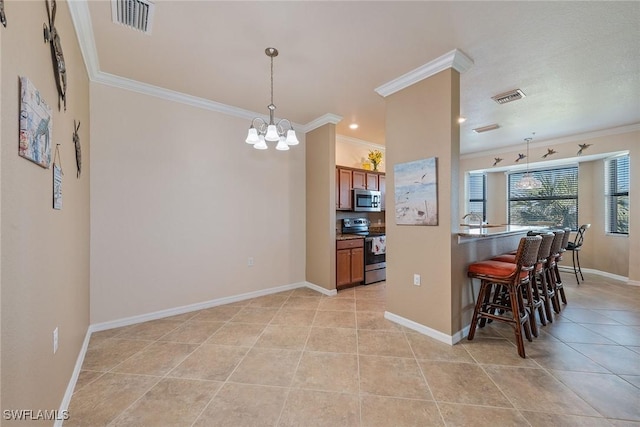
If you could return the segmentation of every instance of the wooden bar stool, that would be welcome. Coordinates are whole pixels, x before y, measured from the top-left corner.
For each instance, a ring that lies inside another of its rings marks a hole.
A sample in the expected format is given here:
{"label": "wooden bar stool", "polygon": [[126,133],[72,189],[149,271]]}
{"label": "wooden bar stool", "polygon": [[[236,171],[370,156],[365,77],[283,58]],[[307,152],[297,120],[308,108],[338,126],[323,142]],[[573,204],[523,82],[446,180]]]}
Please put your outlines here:
{"label": "wooden bar stool", "polygon": [[[545,272],[546,264],[554,237],[554,233],[549,232],[541,233],[528,233],[528,235],[540,235],[542,239],[538,252],[536,266],[530,273],[530,281],[526,289],[527,301],[526,301],[531,319],[531,328],[534,336],[538,337],[538,330],[535,318],[535,311],[538,311],[538,317],[542,325],[547,325],[547,317],[552,323],[551,304],[550,299],[541,290],[547,288],[546,283],[546,276]],[[492,258],[492,260],[506,262],[515,263],[515,254],[508,253]]]}
{"label": "wooden bar stool", "polygon": [[[543,238],[539,236],[528,236],[521,238],[514,263],[489,260],[474,263],[468,266],[468,277],[482,280],[472,319],[468,336],[468,340],[472,340],[479,322],[487,319],[499,321],[511,324],[514,329],[518,352],[521,357],[526,358],[522,333],[523,328],[527,340],[532,341],[529,317],[522,295],[523,285],[528,285],[530,278],[530,272],[536,264],[539,247]],[[491,302],[491,294],[501,293],[503,289],[508,297],[508,305],[502,299],[500,302],[495,299]]]}
{"label": "wooden bar stool", "polygon": [[582,279],[584,282],[584,278],[582,274],[581,269],[579,257],[579,253],[583,245],[584,241],[584,235],[586,230],[590,228],[591,224],[582,224],[579,228],[575,238],[574,242],[569,242],[566,249],[572,251],[573,266],[574,272],[578,285],[580,284],[580,280],[578,278],[578,271]]}
{"label": "wooden bar stool", "polygon": [[551,300],[553,308],[556,313],[560,313],[559,292],[557,285],[555,271],[557,267],[557,263],[556,260],[559,255],[564,237],[564,230],[553,230],[554,238],[551,248],[550,256],[547,260],[547,275],[548,293],[553,295]]}
{"label": "wooden bar stool", "polygon": [[560,295],[563,304],[567,305],[567,301],[563,285],[562,280],[558,266],[559,262],[563,259],[562,255],[566,252],[569,241],[570,233],[571,229],[567,227],[563,229],[564,234],[560,250],[558,255],[556,258],[556,264],[554,268],[555,277],[556,283],[556,288]]}

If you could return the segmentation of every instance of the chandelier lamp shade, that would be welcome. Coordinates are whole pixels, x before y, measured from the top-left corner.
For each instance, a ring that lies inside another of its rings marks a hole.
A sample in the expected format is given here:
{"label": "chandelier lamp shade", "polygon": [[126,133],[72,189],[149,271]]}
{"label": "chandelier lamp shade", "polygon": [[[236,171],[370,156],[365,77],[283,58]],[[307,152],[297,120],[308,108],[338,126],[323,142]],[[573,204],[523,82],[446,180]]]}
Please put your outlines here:
{"label": "chandelier lamp shade", "polygon": [[281,119],[276,122],[274,118],[276,107],[273,101],[273,58],[279,55],[279,51],[275,48],[269,47],[265,49],[265,54],[270,57],[271,67],[271,102],[268,106],[269,112],[269,123],[260,117],[253,118],[245,142],[252,145],[255,149],[264,150],[268,149],[267,142],[277,142],[276,149],[283,151],[289,150],[289,147],[299,144],[296,134],[291,123],[288,119]]}
{"label": "chandelier lamp shade", "polygon": [[522,178],[515,184],[515,188],[519,190],[529,190],[538,189],[542,188],[542,182],[534,176],[530,174],[529,169],[529,144],[533,138],[525,138],[527,145],[527,159],[526,172]]}

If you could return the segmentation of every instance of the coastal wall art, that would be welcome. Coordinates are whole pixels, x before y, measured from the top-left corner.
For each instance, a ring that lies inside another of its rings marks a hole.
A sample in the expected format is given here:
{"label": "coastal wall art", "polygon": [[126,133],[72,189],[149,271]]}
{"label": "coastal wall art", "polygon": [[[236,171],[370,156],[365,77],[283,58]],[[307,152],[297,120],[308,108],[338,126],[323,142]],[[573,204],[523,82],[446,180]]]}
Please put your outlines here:
{"label": "coastal wall art", "polygon": [[39,92],[27,77],[20,77],[20,108],[19,131],[19,155],[35,163],[44,168],[50,168],[51,158],[52,113],[50,107],[41,96]]}
{"label": "coastal wall art", "polygon": [[417,225],[434,226],[438,224],[437,157],[425,159],[394,165],[395,187],[395,211],[396,225]]}

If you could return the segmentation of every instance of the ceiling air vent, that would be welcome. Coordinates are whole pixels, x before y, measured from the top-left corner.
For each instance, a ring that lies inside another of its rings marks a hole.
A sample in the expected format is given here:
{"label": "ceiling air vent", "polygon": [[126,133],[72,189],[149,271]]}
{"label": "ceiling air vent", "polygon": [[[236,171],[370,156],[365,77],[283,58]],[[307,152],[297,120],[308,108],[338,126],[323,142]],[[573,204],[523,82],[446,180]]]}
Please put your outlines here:
{"label": "ceiling air vent", "polygon": [[498,124],[493,124],[482,127],[473,129],[474,132],[477,133],[481,133],[497,129],[500,127]]}
{"label": "ceiling air vent", "polygon": [[499,104],[503,104],[518,100],[524,98],[526,95],[519,89],[515,89],[515,90],[503,93],[492,97],[493,100]]}
{"label": "ceiling air vent", "polygon": [[112,8],[112,18],[114,22],[147,34],[151,33],[152,24],[155,5],[151,2],[147,0],[111,0]]}

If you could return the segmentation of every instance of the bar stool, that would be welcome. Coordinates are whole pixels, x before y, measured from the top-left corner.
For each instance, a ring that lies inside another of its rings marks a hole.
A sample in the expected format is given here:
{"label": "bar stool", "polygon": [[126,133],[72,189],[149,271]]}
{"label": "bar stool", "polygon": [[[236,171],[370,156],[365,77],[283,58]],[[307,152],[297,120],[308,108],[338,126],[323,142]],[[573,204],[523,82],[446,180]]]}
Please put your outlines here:
{"label": "bar stool", "polygon": [[559,255],[565,232],[562,230],[553,230],[554,238],[551,248],[550,255],[547,260],[547,276],[548,294],[550,295],[553,308],[556,313],[560,313],[559,296],[558,298],[559,291],[556,280],[555,271],[557,264],[556,260]]}
{"label": "bar stool", "polygon": [[[513,325],[519,356],[526,358],[522,333],[523,328],[527,341],[532,341],[529,317],[522,295],[522,287],[530,282],[529,272],[533,269],[536,263],[538,251],[542,240],[541,236],[528,236],[521,238],[514,263],[509,263],[491,260],[482,261],[471,264],[468,268],[468,277],[481,279],[481,284],[472,319],[468,336],[468,340],[473,340],[478,322],[488,319],[507,323]],[[490,302],[492,293],[500,293],[504,288],[509,299],[509,305]],[[501,312],[505,314],[496,314]]]}
{"label": "bar stool", "polygon": [[567,305],[567,301],[563,286],[562,280],[559,269],[558,264],[563,258],[562,256],[564,252],[566,252],[569,241],[570,233],[571,229],[567,227],[563,229],[564,234],[560,250],[558,255],[556,258],[556,264],[554,268],[555,277],[556,283],[556,288],[560,295],[563,304]]}
{"label": "bar stool", "polygon": [[[582,279],[584,282],[584,278],[582,274],[581,269],[579,257],[579,252],[583,246],[584,238],[585,231],[590,228],[591,224],[582,224],[579,228],[575,238],[574,242],[569,242],[566,249],[572,251],[573,266],[574,272],[578,285],[580,284],[580,280],[578,278],[578,271]],[[576,259],[577,261],[577,269],[576,266]]]}
{"label": "bar stool", "polygon": [[[547,288],[545,270],[551,247],[555,235],[550,232],[529,232],[528,236],[537,235],[543,237],[538,252],[536,266],[530,273],[530,281],[527,287],[527,304],[531,318],[531,328],[534,336],[538,337],[538,329],[535,320],[535,312],[537,309],[540,322],[543,326],[547,324],[547,317],[552,323],[551,302],[546,292],[542,293],[542,290]],[[492,260],[498,261],[515,263],[515,254],[508,253],[492,258]]]}

